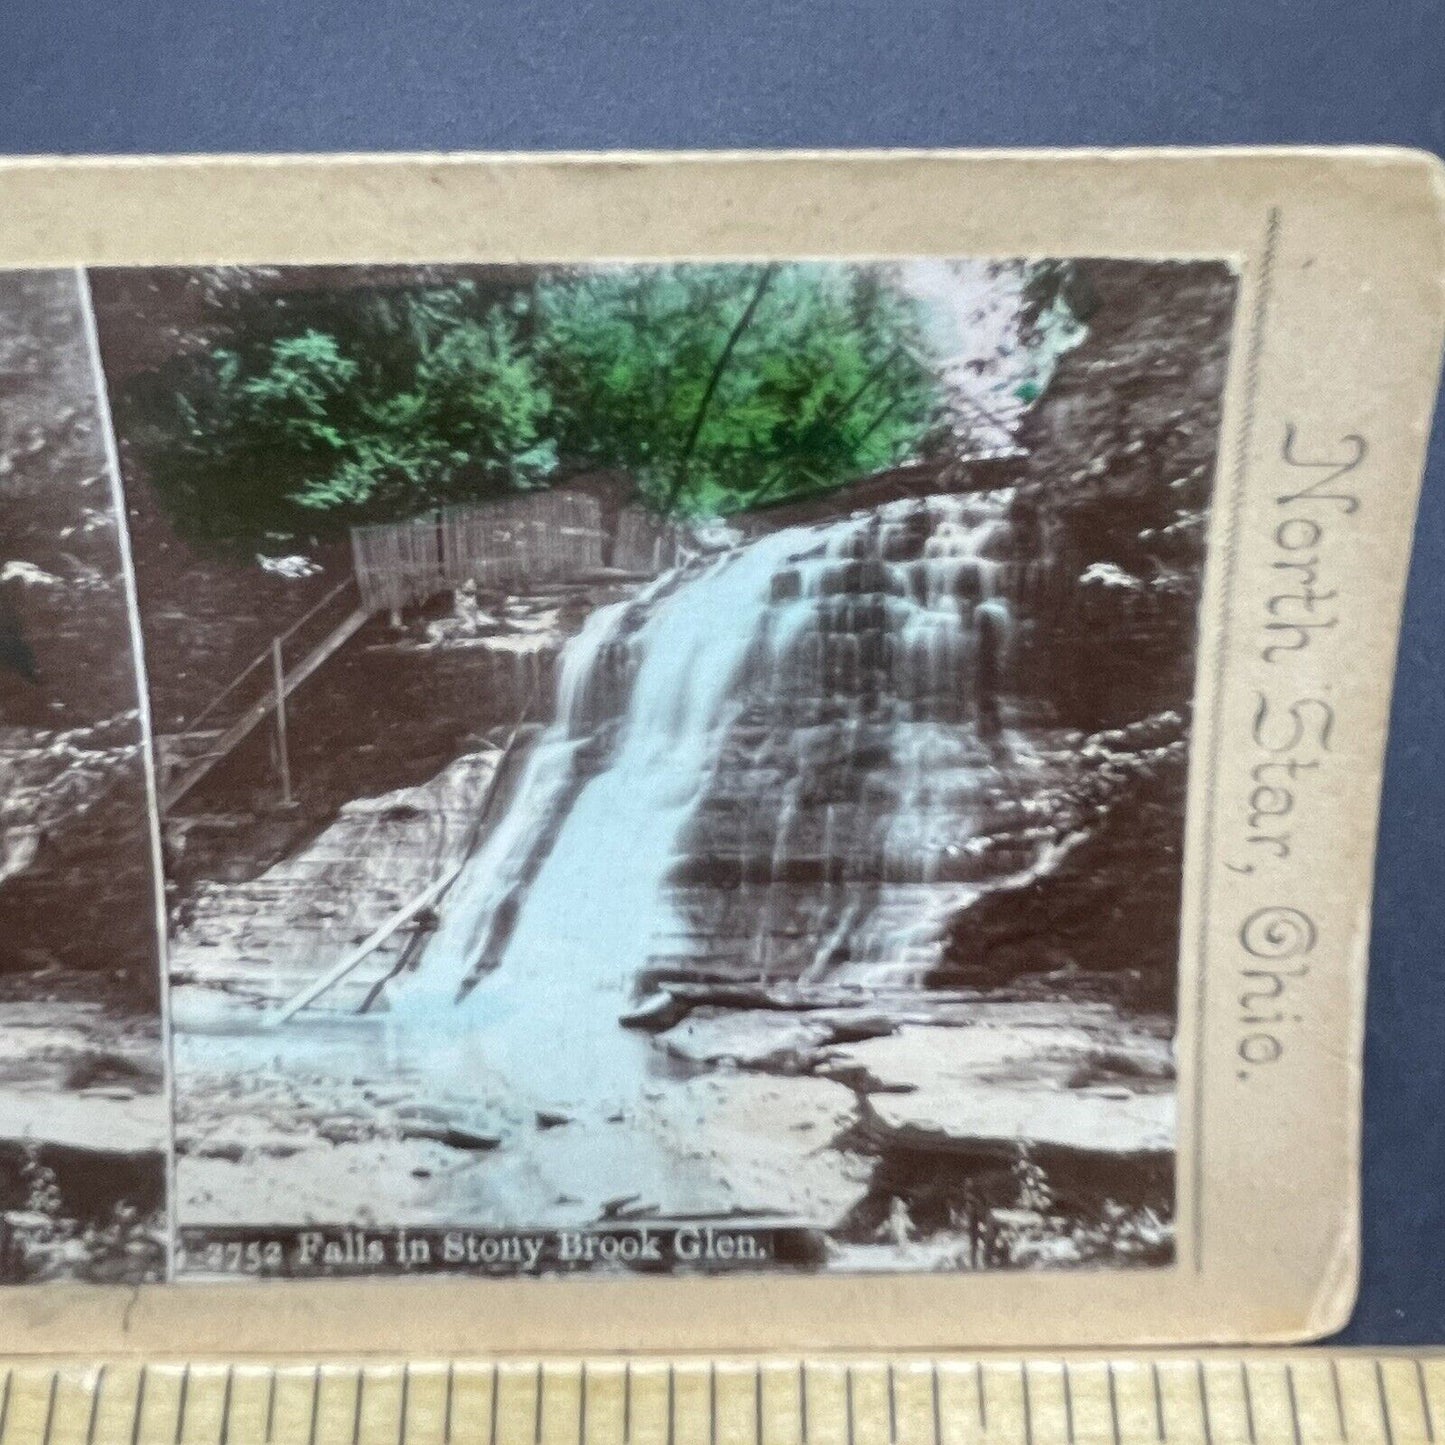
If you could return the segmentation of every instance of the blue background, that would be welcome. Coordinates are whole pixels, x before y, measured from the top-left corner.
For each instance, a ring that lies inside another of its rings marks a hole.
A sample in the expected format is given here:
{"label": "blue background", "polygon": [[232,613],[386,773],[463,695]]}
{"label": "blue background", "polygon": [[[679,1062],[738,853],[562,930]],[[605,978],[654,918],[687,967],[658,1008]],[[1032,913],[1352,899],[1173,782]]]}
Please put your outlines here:
{"label": "blue background", "polygon": [[[354,0],[348,5],[315,0],[0,0],[0,153],[793,146],[956,146],[1382,142],[1445,151],[1445,7],[1436,0],[1018,0],[1006,5],[970,0],[611,0]],[[1445,870],[1441,837],[1445,795],[1445,426],[1438,417],[1413,566],[1395,705],[1379,860],[1366,1084],[1365,1267],[1360,1305],[1346,1338],[1361,1342],[1445,1341],[1445,959]]]}

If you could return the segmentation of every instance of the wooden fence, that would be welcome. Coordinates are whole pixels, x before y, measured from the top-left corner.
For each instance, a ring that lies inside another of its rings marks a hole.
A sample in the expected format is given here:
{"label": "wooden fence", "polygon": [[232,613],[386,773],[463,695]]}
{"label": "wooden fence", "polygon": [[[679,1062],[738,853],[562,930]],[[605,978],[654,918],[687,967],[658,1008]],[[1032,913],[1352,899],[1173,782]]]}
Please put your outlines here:
{"label": "wooden fence", "polygon": [[678,564],[682,553],[682,534],[675,524],[660,519],[640,508],[624,508],[618,515],[611,554],[611,565],[620,570],[645,575],[655,575]]}
{"label": "wooden fence", "polygon": [[363,607],[371,611],[395,610],[471,582],[488,589],[564,580],[607,567],[649,575],[676,564],[679,548],[677,529],[635,508],[623,509],[609,530],[597,498],[580,492],[559,490],[534,493],[478,507],[450,507],[408,521],[353,528],[352,538],[355,573]]}

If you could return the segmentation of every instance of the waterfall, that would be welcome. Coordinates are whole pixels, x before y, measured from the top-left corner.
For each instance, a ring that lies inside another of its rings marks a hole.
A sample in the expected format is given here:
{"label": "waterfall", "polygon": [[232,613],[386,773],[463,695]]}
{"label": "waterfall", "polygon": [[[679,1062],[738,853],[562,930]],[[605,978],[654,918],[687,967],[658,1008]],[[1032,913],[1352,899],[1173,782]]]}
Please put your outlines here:
{"label": "waterfall", "polygon": [[395,1000],[398,1016],[453,1022],[492,1042],[493,1058],[526,1097],[555,1105],[639,1071],[638,1040],[616,1023],[643,968],[666,963],[751,978],[919,978],[937,959],[946,922],[979,886],[970,843],[985,820],[1004,760],[1016,761],[1023,744],[1001,724],[1010,619],[999,587],[1004,564],[988,555],[1006,538],[1007,493],[900,500],[870,512],[769,534],[661,577],[636,599],[597,610],[562,654],[554,721],[537,741],[506,811],[446,897],[440,924]]}

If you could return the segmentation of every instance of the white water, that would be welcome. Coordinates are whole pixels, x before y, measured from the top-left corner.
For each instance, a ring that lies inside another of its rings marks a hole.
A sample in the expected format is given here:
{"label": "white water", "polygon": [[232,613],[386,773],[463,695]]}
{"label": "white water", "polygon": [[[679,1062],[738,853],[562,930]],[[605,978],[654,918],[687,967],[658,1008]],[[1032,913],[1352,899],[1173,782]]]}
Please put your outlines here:
{"label": "white water", "polygon": [[[650,959],[685,953],[689,929],[666,882],[700,808],[739,752],[734,730],[746,706],[762,712],[791,761],[791,782],[749,799],[747,817],[774,878],[801,849],[811,745],[879,728],[879,700],[860,702],[868,630],[885,659],[889,696],[882,700],[888,764],[848,780],[850,799],[827,808],[821,882],[813,888],[808,917],[817,928],[804,977],[841,953],[852,977],[878,970],[917,974],[936,955],[948,918],[975,889],[947,875],[983,772],[970,692],[978,645],[975,616],[1003,616],[995,564],[979,554],[1000,527],[1005,499],[935,498],[762,537],[689,574],[664,576],[636,602],[599,609],[563,652],[555,721],[539,739],[504,815],[446,897],[441,925],[394,1001],[396,1022],[467,1033],[484,1065],[501,1073],[524,1106],[564,1112],[609,1108],[635,1094],[647,1070],[648,1041],[616,1023],[630,1005],[632,984]],[[753,949],[767,972],[776,888],[747,885],[736,896],[762,919]],[[862,561],[873,567],[874,588],[865,599],[849,593]],[[617,729],[600,763],[582,755],[605,744],[607,727]],[[917,545],[889,561],[910,526]],[[822,723],[801,718],[799,707],[828,714]],[[856,620],[859,601],[872,609],[868,627]]]}
{"label": "white water", "polygon": [[[500,959],[456,1008],[456,1022],[494,1042],[490,1061],[539,1107],[574,1108],[590,1083],[632,1073],[639,1042],[616,1023],[631,981],[647,958],[651,939],[676,927],[660,885],[712,763],[713,740],[731,718],[733,691],[753,642],[749,619],[766,605],[776,567],[808,543],[807,531],[785,531],[727,555],[653,604],[646,621],[624,644],[638,665],[611,764],[581,787],[537,875],[523,893],[514,928]],[[507,815],[448,896],[443,924],[431,940],[401,1005],[407,1014],[443,998],[450,1002],[480,961],[476,952],[514,891],[518,869],[552,820],[589,727],[592,675],[628,617],[629,603],[599,610],[563,654],[557,720],[539,741]]]}

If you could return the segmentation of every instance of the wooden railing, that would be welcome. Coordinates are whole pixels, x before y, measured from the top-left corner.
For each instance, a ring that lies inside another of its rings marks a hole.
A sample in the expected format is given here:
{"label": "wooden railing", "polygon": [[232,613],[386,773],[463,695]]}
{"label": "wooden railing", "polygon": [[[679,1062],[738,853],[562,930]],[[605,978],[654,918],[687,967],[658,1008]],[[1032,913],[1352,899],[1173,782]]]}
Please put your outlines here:
{"label": "wooden railing", "polygon": [[370,614],[356,603],[356,581],[348,576],[260,652],[176,732],[157,737],[161,809],[169,810],[268,716],[276,717],[279,781],[283,800],[290,802],[291,784],[285,713],[286,699],[354,634]]}
{"label": "wooden railing", "polygon": [[206,723],[217,717],[224,717],[223,705],[237,694],[254,677],[271,664],[275,647],[278,643],[284,648],[290,641],[305,629],[324,611],[335,603],[354,583],[354,578],[348,577],[340,582],[244,667],[196,714],[184,722],[174,735],[182,737],[200,732]]}
{"label": "wooden railing", "polygon": [[473,507],[449,507],[404,522],[367,525],[352,529],[353,560],[362,606],[371,611],[396,611],[468,583],[495,589],[572,579],[606,567],[649,575],[675,564],[678,556],[679,529],[634,507],[621,509],[610,525],[597,498],[586,493],[560,489],[528,494]]}

